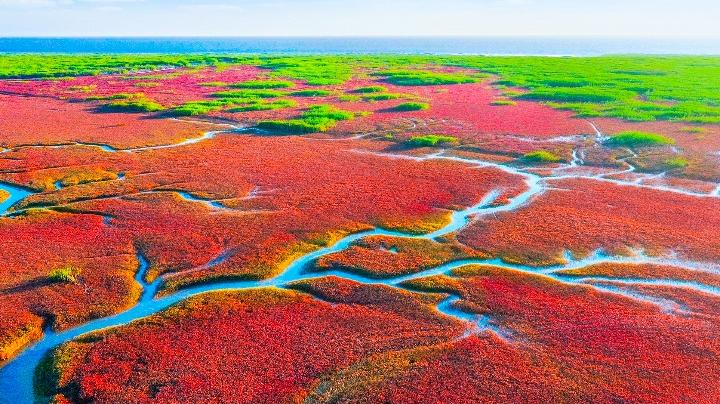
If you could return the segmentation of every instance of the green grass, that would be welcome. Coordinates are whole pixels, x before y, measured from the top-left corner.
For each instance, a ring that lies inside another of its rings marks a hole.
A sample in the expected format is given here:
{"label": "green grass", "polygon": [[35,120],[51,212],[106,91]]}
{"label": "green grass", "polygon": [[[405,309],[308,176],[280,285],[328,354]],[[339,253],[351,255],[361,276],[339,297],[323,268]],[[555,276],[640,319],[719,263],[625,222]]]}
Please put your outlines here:
{"label": "green grass", "polygon": [[324,132],[330,129],[336,125],[337,121],[326,118],[315,118],[312,119],[273,120],[259,122],[257,126],[258,128],[275,132],[285,132],[295,134],[300,134]]}
{"label": "green grass", "polygon": [[293,92],[289,94],[290,96],[301,97],[323,97],[328,96],[332,93],[330,91],[317,89],[308,89],[306,90],[302,90]]}
{"label": "green grass", "polygon": [[430,108],[430,104],[419,102],[407,102],[398,105],[392,108],[393,111],[400,111],[404,112],[411,111],[417,111],[426,110]]}
{"label": "green grass", "polygon": [[309,56],[263,57],[258,59],[260,67],[273,70],[273,76],[282,77],[305,81],[309,85],[313,86],[334,85],[342,84],[351,78],[357,67],[357,59],[348,57],[327,55],[329,56]]}
{"label": "green grass", "polygon": [[228,63],[251,63],[256,58],[245,56],[188,54],[184,55],[166,54],[142,55],[115,55],[81,54],[76,55],[60,54],[50,54],[46,55],[34,54],[5,54],[0,56],[0,78],[43,78],[64,77],[113,73],[124,73],[141,70],[152,70],[169,67],[216,66]]}
{"label": "green grass", "polygon": [[225,100],[202,100],[200,101],[192,101],[176,107],[169,111],[170,114],[176,116],[191,116],[204,115],[208,113],[220,110],[229,105],[233,104]]}
{"label": "green grass", "polygon": [[280,100],[255,102],[245,105],[228,109],[228,112],[243,112],[256,111],[277,110],[296,107],[297,103],[291,100],[282,99]]}
{"label": "green grass", "polygon": [[243,82],[231,84],[230,87],[234,88],[253,89],[274,89],[291,88],[295,86],[293,82],[281,80],[252,80]]}
{"label": "green grass", "polygon": [[48,280],[52,283],[77,283],[77,276],[79,272],[77,269],[71,266],[67,266],[65,267],[57,268],[50,272],[48,276]]}
{"label": "green grass", "polygon": [[632,97],[632,93],[624,90],[589,88],[566,88],[562,87],[558,88],[538,89],[528,93],[517,96],[517,98],[521,99],[541,101],[548,101],[568,103],[605,103],[629,97]]}
{"label": "green grass", "polygon": [[398,70],[396,71],[387,71],[376,73],[378,75],[385,76],[385,81],[400,86],[417,86],[440,85],[448,85],[477,82],[477,78],[461,74],[445,73],[417,70]]}
{"label": "green grass", "polygon": [[368,94],[361,97],[366,101],[376,101],[391,100],[398,99],[406,97],[406,94],[390,93],[378,93],[374,94]]}
{"label": "green grass", "polygon": [[334,121],[348,120],[353,119],[355,115],[353,112],[345,111],[337,108],[330,105],[315,105],[311,106],[303,113],[302,118],[305,119],[316,119],[318,118],[336,120]]}
{"label": "green grass", "polygon": [[707,129],[702,127],[698,127],[690,126],[691,127],[686,127],[682,128],[682,131],[688,133],[695,134],[699,134],[706,133],[707,131]]}
{"label": "green grass", "polygon": [[637,131],[626,131],[614,135],[604,143],[612,147],[630,147],[628,148],[654,146],[671,145],[675,143],[674,139],[657,134]]}
{"label": "green grass", "polygon": [[529,93],[516,96],[523,99],[546,102],[553,107],[573,111],[582,117],[612,117],[632,121],[651,121],[662,120],[704,123],[720,123],[720,58],[700,56],[607,56],[586,58],[516,57],[460,57],[447,60],[448,64],[474,69],[500,76],[499,85],[526,88]]}
{"label": "green grass", "polygon": [[80,85],[78,86],[74,86],[68,87],[67,91],[86,93],[90,93],[95,90],[96,86],[94,85]]}
{"label": "green grass", "polygon": [[413,147],[434,147],[444,145],[453,145],[458,143],[458,139],[454,137],[450,136],[438,135],[425,135],[421,136],[414,136],[408,139],[404,142],[406,146]]}
{"label": "green grass", "polygon": [[495,100],[490,103],[490,105],[495,106],[513,106],[517,103],[511,100]]}
{"label": "green grass", "polygon": [[84,99],[86,101],[93,101],[114,100],[125,100],[135,98],[144,98],[146,97],[144,93],[119,93],[106,96],[91,96]]}
{"label": "green grass", "polygon": [[364,94],[381,93],[389,91],[386,87],[382,86],[366,86],[364,87],[360,87],[355,89],[351,91],[351,93]]}
{"label": "green grass", "polygon": [[555,154],[551,152],[543,150],[538,150],[525,154],[521,159],[522,161],[533,164],[539,164],[556,163],[561,161],[561,158]]}
{"label": "green grass", "polygon": [[324,132],[334,127],[338,121],[354,119],[355,115],[353,112],[345,111],[329,105],[320,104],[308,107],[299,118],[288,120],[271,120],[258,122],[258,128],[275,132],[283,132],[297,134]]}
{"label": "green grass", "polygon": [[689,161],[685,158],[681,157],[674,157],[676,158],[671,158],[665,161],[665,166],[669,169],[681,169],[686,167],[689,165]]}
{"label": "green grass", "polygon": [[123,94],[123,98],[112,98],[117,96],[112,96],[111,99],[116,99],[118,100],[103,105],[99,107],[99,111],[108,112],[141,113],[156,112],[166,109],[162,105],[145,97],[143,93],[126,97]]}

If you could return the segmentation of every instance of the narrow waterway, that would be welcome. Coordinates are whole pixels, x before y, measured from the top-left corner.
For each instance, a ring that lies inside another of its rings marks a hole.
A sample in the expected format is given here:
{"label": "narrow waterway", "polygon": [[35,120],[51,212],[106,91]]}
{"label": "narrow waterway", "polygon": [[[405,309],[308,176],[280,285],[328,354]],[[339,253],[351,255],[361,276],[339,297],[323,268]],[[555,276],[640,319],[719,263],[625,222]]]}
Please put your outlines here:
{"label": "narrow waterway", "polygon": [[0,216],[4,216],[7,215],[10,208],[28,196],[32,194],[32,192],[24,188],[0,182],[0,190],[7,192],[9,197],[3,201],[0,201]]}

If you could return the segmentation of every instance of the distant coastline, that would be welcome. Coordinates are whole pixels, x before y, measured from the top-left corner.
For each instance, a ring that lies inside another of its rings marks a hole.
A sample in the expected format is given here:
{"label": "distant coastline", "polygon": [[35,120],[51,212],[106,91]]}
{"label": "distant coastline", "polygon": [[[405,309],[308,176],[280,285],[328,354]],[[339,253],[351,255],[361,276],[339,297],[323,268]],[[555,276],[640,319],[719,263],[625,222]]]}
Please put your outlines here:
{"label": "distant coastline", "polygon": [[720,41],[716,38],[660,38],[524,37],[254,37],[151,37],[69,38],[0,38],[0,53],[210,53],[281,54],[375,54],[508,55],[583,56],[594,56],[610,54],[651,54],[720,55]]}

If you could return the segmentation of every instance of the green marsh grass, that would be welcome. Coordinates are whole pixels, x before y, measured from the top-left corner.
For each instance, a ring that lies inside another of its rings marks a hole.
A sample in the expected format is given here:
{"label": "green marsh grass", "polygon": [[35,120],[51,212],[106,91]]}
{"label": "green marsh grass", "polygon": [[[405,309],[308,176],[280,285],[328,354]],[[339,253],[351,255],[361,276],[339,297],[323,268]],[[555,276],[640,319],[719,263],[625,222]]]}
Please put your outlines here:
{"label": "green marsh grass", "polygon": [[307,89],[293,92],[287,95],[298,97],[323,97],[328,96],[332,94],[329,90],[313,89]]}
{"label": "green marsh grass", "polygon": [[381,86],[367,86],[363,87],[360,87],[350,91],[351,93],[362,94],[366,94],[383,93],[388,91],[387,87]]}
{"label": "green marsh grass", "polygon": [[630,148],[641,147],[656,146],[671,145],[675,143],[674,139],[659,134],[636,131],[626,131],[614,135],[608,139],[605,143],[612,147],[626,147]]}
{"label": "green marsh grass", "polygon": [[406,146],[413,147],[435,147],[443,145],[454,145],[459,143],[457,138],[452,136],[438,135],[430,134],[432,135],[414,136],[408,139],[404,142]]}
{"label": "green marsh grass", "polygon": [[430,104],[420,102],[407,102],[398,105],[390,109],[394,111],[406,112],[417,111],[427,110],[430,108]]}
{"label": "green marsh grass", "polygon": [[556,163],[561,161],[560,157],[553,153],[545,150],[535,150],[537,151],[530,152],[524,155],[521,160],[527,163],[534,164],[543,164]]}
{"label": "green marsh grass", "polygon": [[75,268],[71,266],[67,266],[55,269],[48,274],[48,280],[52,283],[60,283],[73,284],[78,282],[77,278],[79,271]]}
{"label": "green marsh grass", "polygon": [[377,73],[376,75],[385,76],[385,80],[389,83],[401,86],[417,86],[440,85],[447,85],[469,83],[477,82],[477,78],[461,74],[447,73],[442,73],[430,71],[414,70],[398,70],[396,71],[386,71]]}

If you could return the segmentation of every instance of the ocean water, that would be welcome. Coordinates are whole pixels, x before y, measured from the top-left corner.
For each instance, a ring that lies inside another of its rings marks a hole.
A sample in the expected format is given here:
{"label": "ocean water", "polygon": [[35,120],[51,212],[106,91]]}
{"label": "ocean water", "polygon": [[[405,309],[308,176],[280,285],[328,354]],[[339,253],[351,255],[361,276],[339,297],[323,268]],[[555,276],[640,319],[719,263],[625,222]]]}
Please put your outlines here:
{"label": "ocean water", "polygon": [[198,53],[301,54],[380,54],[384,53],[407,54],[473,54],[496,55],[548,55],[557,56],[566,55],[589,56],[611,54],[675,54],[720,55],[720,40],[716,38],[575,38],[553,37],[336,37],[227,37],[202,38],[198,37],[116,38],[0,38],[0,53],[22,52],[57,53]]}

